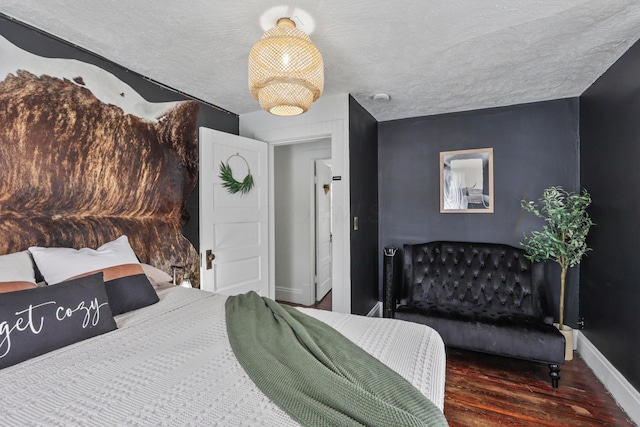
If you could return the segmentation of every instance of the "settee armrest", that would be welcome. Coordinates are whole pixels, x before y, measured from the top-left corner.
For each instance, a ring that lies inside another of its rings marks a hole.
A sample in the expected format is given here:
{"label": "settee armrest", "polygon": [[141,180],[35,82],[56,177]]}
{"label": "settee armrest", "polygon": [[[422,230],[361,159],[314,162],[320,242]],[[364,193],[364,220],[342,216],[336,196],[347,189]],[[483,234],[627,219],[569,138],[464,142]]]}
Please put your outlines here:
{"label": "settee armrest", "polygon": [[383,317],[388,318],[393,318],[395,310],[397,290],[396,291],[395,257],[398,247],[386,246],[384,249],[383,278]]}

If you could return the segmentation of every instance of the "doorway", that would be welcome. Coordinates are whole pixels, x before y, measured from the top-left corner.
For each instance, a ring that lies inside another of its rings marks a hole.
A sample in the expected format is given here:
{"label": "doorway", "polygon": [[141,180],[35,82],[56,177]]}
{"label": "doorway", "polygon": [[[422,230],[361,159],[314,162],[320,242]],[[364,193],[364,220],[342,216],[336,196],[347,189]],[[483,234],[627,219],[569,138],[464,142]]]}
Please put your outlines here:
{"label": "doorway", "polygon": [[[335,97],[322,101],[322,109],[315,105],[314,110],[304,115],[291,118],[290,126],[284,126],[282,122],[274,120],[261,112],[241,116],[240,130],[242,135],[266,142],[269,146],[269,216],[269,236],[275,236],[274,187],[274,148],[277,146],[329,138],[331,142],[332,176],[332,220],[333,224],[332,255],[332,310],[341,313],[351,313],[351,273],[350,240],[351,226],[349,160],[349,134],[348,121],[341,117],[348,117],[346,98]],[[275,299],[275,247],[273,237],[269,242],[269,296]]]}
{"label": "doorway", "polygon": [[[321,293],[326,294],[331,288],[331,189],[325,195],[324,186],[331,184],[331,138],[322,138],[314,140],[275,146],[273,153],[274,241],[275,257],[274,268],[276,300],[308,306],[314,305]],[[319,168],[321,176],[316,179],[316,168]],[[323,285],[318,289],[317,284]]]}

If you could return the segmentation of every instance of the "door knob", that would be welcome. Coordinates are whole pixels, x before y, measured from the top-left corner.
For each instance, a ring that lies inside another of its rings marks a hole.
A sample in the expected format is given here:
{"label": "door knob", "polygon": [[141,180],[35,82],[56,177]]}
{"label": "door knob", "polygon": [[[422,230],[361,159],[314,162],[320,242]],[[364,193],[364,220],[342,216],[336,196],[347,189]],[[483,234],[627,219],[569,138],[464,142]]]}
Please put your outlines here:
{"label": "door knob", "polygon": [[206,269],[212,269],[212,262],[215,258],[215,254],[212,253],[212,250],[206,250]]}

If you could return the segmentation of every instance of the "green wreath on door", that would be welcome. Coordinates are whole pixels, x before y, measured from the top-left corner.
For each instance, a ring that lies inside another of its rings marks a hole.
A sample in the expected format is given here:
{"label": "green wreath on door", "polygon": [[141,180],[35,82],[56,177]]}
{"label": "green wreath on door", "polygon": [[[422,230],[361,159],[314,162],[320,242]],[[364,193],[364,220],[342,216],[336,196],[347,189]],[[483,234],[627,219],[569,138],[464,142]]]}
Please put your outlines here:
{"label": "green wreath on door", "polygon": [[[226,162],[221,162],[220,169],[220,173],[219,177],[221,178],[223,187],[226,188],[229,193],[234,194],[239,193],[242,195],[247,194],[254,187],[254,180],[248,163],[246,159],[238,153],[229,156]],[[244,161],[247,167],[247,174],[242,181],[236,180],[233,176],[232,170],[229,164],[229,160],[234,157],[239,157]]]}

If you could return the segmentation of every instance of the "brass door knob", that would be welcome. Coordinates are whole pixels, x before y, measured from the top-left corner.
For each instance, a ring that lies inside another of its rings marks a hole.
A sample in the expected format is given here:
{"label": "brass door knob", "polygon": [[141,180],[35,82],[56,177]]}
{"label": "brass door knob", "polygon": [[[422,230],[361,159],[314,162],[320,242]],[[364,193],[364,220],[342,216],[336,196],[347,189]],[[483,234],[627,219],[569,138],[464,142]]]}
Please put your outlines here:
{"label": "brass door knob", "polygon": [[215,258],[215,254],[212,253],[212,250],[206,250],[206,269],[211,269],[212,267],[212,262]]}

